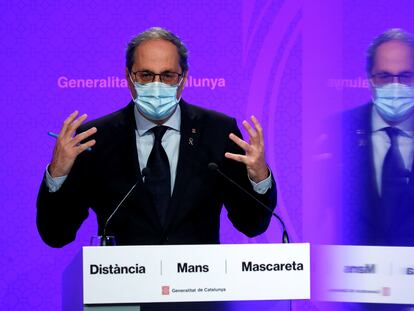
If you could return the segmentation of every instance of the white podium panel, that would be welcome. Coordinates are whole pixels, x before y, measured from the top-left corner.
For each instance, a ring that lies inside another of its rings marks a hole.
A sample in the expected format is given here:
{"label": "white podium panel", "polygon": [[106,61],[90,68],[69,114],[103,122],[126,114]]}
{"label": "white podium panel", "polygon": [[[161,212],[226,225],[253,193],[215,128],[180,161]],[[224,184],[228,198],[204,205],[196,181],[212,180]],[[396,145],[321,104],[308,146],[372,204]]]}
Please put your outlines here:
{"label": "white podium panel", "polygon": [[84,304],[110,304],[158,302],[221,301],[250,300],[275,300],[310,299],[310,244],[245,244],[243,245],[185,245],[139,246],[83,247],[83,288]]}
{"label": "white podium panel", "polygon": [[325,301],[348,302],[388,303],[403,304],[414,304],[414,248],[407,247],[351,246],[316,246],[311,256],[316,268],[312,283],[313,289],[312,298],[318,300]]}

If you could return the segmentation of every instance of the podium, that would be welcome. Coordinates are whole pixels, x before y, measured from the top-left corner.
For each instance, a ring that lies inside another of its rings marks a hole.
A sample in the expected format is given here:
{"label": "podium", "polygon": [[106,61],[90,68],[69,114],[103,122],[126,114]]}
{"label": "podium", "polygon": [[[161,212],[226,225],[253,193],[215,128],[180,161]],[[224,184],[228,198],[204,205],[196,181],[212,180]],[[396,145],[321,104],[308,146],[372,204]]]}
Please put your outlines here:
{"label": "podium", "polygon": [[312,277],[319,281],[313,289],[312,296],[314,300],[328,302],[365,303],[380,304],[387,304],[414,305],[414,266],[413,262],[414,254],[414,247],[373,246],[328,245],[313,246],[312,259],[315,264]]}
{"label": "podium", "polygon": [[[207,302],[228,301],[310,299],[310,246],[306,243],[301,244],[250,244],[228,245],[182,245],[83,247],[81,256],[72,266],[78,269],[68,267],[66,278],[69,284],[70,276],[79,275],[79,261],[81,258],[83,310],[92,310],[107,311],[111,310],[145,311],[145,303]],[[75,296],[80,294],[73,293],[66,301],[80,301]],[[69,285],[64,288],[64,293],[69,293],[75,289]],[[75,310],[73,305],[71,310]]]}

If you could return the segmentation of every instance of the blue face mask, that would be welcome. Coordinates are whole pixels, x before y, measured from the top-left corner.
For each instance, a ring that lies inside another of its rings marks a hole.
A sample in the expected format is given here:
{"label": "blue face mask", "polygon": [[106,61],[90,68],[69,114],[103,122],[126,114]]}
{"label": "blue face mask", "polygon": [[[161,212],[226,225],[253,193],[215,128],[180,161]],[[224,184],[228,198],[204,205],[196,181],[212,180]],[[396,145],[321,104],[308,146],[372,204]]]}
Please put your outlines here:
{"label": "blue face mask", "polygon": [[134,81],[134,86],[137,93],[137,96],[134,101],[139,111],[146,117],[151,120],[157,120],[155,121],[163,120],[172,115],[176,108],[179,101],[176,97],[179,84],[177,85],[170,85],[160,82],[154,82],[143,84]]}
{"label": "blue face mask", "polygon": [[397,83],[392,83],[379,87],[374,87],[374,96],[373,101],[376,108],[381,117],[386,121],[398,123],[406,119],[414,110],[414,87],[403,84]]}

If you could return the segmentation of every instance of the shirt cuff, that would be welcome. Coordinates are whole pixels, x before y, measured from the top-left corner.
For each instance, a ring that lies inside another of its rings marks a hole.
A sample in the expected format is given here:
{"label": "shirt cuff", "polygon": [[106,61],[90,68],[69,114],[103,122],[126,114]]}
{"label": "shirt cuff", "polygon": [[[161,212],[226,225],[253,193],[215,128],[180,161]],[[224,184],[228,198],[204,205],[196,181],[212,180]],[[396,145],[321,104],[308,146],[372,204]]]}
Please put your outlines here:
{"label": "shirt cuff", "polygon": [[250,177],[249,176],[249,180],[252,186],[254,191],[259,194],[264,194],[271,188],[272,184],[272,173],[270,169],[269,170],[269,176],[265,179],[257,183],[250,179]]}
{"label": "shirt cuff", "polygon": [[45,177],[45,181],[48,188],[49,192],[53,193],[59,190],[66,179],[67,177],[67,175],[58,177],[53,177],[48,173],[49,164],[46,169]]}

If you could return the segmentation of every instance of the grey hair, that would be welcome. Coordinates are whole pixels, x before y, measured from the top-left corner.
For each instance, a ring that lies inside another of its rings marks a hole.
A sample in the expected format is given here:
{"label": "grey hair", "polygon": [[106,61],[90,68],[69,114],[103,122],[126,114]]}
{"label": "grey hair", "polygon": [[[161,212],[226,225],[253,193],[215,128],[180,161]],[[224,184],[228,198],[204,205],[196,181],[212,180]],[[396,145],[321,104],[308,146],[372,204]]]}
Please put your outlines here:
{"label": "grey hair", "polygon": [[377,48],[382,44],[391,41],[398,41],[404,43],[408,45],[414,49],[414,39],[413,35],[400,28],[394,28],[386,31],[376,37],[371,43],[367,51],[366,60],[366,71],[368,76],[370,77],[374,66],[375,59]]}
{"label": "grey hair", "polygon": [[186,47],[179,37],[167,30],[159,27],[154,27],[146,30],[142,32],[132,39],[128,44],[126,52],[126,65],[130,73],[134,62],[134,53],[137,46],[146,41],[157,39],[160,39],[168,41],[175,45],[177,47],[177,51],[179,55],[179,63],[183,73],[188,71],[188,52]]}

